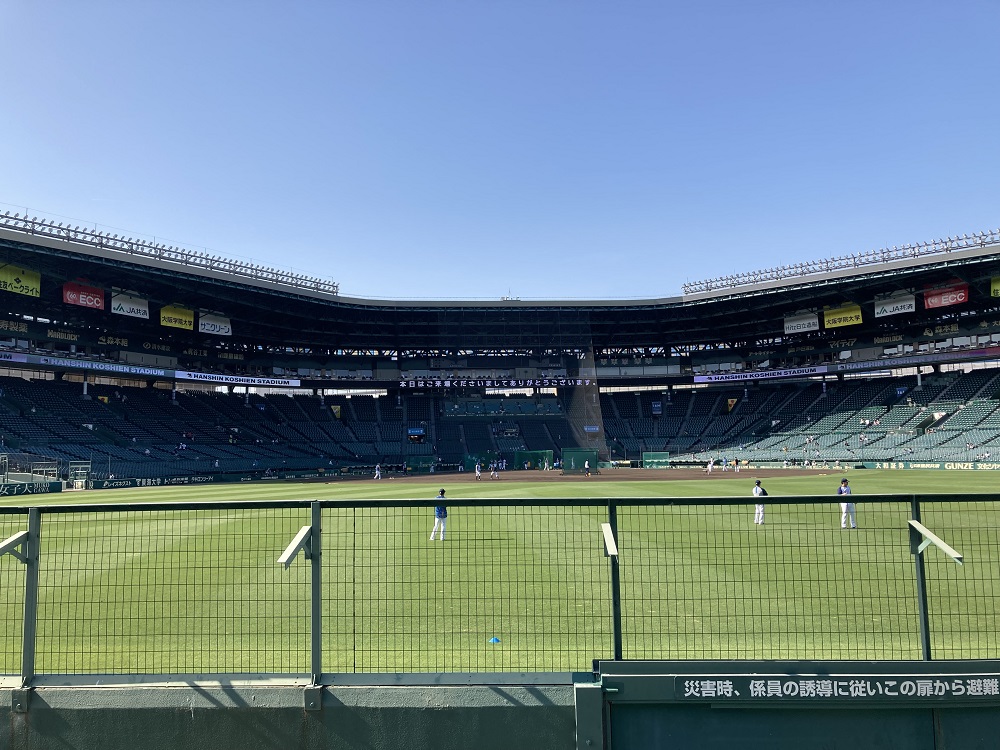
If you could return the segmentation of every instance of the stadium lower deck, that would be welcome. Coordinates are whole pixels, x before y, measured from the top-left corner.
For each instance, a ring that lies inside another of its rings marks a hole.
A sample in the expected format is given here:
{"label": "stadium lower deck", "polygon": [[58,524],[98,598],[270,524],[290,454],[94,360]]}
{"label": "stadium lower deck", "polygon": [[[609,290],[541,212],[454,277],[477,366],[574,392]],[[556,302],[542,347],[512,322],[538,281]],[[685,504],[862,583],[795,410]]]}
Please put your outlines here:
{"label": "stadium lower deck", "polygon": [[[481,463],[487,476],[491,462],[505,461],[509,472],[519,451],[551,451],[555,463],[568,448],[595,450],[605,475],[616,466],[638,465],[644,453],[669,453],[671,465],[700,477],[711,460],[718,478],[724,463],[779,468],[789,466],[833,469],[861,464],[943,462],[975,464],[977,468],[1000,467],[1000,369],[983,369],[922,376],[872,378],[823,383],[813,380],[744,386],[601,393],[597,418],[593,406],[581,411],[573,398],[400,394],[343,396],[235,394],[208,390],[180,391],[91,383],[85,396],[82,383],[59,379],[0,377],[0,455],[58,462],[62,475],[71,461],[90,462],[90,479],[174,477],[196,475],[256,474],[263,476],[284,471],[317,471],[364,475],[379,465],[384,474],[454,471]],[[412,431],[423,432],[414,443]],[[600,420],[598,432],[589,422]]]}

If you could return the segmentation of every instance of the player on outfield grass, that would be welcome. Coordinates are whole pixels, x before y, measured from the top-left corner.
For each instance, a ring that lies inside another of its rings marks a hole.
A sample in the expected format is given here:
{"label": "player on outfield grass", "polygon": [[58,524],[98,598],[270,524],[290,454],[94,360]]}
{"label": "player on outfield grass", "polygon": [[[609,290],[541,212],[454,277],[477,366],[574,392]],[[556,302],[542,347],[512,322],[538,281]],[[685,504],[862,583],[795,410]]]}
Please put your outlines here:
{"label": "player on outfield grass", "polygon": [[[847,528],[847,522],[850,521],[850,529],[857,529],[856,520],[856,512],[855,503],[850,501],[845,501],[840,503],[842,512],[841,523],[841,528]],[[837,492],[838,495],[843,495],[850,496],[852,492],[847,478],[843,478]]]}
{"label": "player on outfield grass", "polygon": [[435,508],[435,522],[430,537],[430,541],[434,540],[435,533],[439,532],[439,540],[443,541],[445,537],[446,522],[448,513],[445,504],[445,489],[441,488],[436,499],[439,503]]}
{"label": "player on outfield grass", "polygon": [[759,500],[755,505],[755,510],[754,523],[760,525],[764,525],[764,520],[765,508],[764,503],[759,499],[767,496],[767,492],[761,485],[761,480],[756,480],[753,490],[753,495]]}

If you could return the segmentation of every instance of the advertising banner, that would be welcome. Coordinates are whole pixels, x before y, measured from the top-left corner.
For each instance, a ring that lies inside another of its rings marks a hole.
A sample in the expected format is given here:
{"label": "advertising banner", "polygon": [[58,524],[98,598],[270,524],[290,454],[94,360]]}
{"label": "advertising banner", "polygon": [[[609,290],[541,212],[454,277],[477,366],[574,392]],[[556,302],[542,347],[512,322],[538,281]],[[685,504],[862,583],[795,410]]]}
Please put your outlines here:
{"label": "advertising banner", "polygon": [[190,330],[194,330],[194,311],[177,306],[164,306],[160,312],[160,326],[172,327]]}
{"label": "advertising banner", "polygon": [[906,295],[904,296],[898,296],[883,300],[879,300],[874,303],[875,317],[879,318],[906,313],[912,313],[916,311],[915,295]]}
{"label": "advertising banner", "polygon": [[991,277],[991,297],[995,298],[1000,296],[1000,277]]}
{"label": "advertising banner", "polygon": [[769,379],[791,377],[807,377],[822,374],[828,372],[828,365],[806,367],[775,370],[760,370],[712,375],[696,375],[693,379],[693,383],[710,383],[765,380]]}
{"label": "advertising banner", "polygon": [[35,271],[8,264],[1,264],[0,269],[0,290],[35,297],[40,297],[40,274]]}
{"label": "advertising banner", "polygon": [[961,282],[956,282],[946,287],[933,289],[929,289],[924,292],[924,299],[925,309],[931,309],[955,305],[964,303],[969,300],[969,293],[968,284]]}
{"label": "advertising banner", "polygon": [[55,481],[53,482],[8,483],[0,484],[0,497],[53,493],[62,491],[62,481]]}
{"label": "advertising banner", "polygon": [[124,293],[112,290],[112,298],[111,311],[116,314],[145,319],[147,320],[150,318],[148,301],[142,298],[134,297]]}
{"label": "advertising banner", "polygon": [[824,311],[824,327],[828,329],[856,325],[862,323],[862,315],[860,305],[852,304]]}
{"label": "advertising banner", "polygon": [[240,376],[184,371],[174,371],[174,377],[179,380],[186,380],[206,382],[212,382],[231,385],[258,386],[285,387],[300,387],[301,381],[297,379],[290,379],[259,377]]}
{"label": "advertising banner", "polygon": [[232,336],[232,331],[231,322],[229,318],[211,314],[203,313],[199,315],[199,332],[201,333],[222,336]]}
{"label": "advertising banner", "polygon": [[784,318],[784,333],[788,334],[795,333],[819,330],[819,320],[817,314],[807,314]]}
{"label": "advertising banner", "polygon": [[84,285],[74,282],[68,282],[63,285],[63,302],[67,304],[75,305],[87,308],[105,310],[105,294],[103,289]]}

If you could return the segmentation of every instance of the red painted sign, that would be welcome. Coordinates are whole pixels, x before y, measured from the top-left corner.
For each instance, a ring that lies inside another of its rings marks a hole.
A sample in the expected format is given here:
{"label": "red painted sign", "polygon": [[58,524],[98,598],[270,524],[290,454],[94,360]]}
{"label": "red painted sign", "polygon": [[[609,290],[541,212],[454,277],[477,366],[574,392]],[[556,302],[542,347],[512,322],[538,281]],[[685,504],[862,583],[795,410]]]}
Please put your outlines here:
{"label": "red painted sign", "polygon": [[64,303],[81,306],[87,308],[105,310],[105,292],[101,289],[83,285],[73,282],[68,282],[63,285],[63,299]]}
{"label": "red painted sign", "polygon": [[969,288],[967,283],[957,282],[943,288],[933,289],[929,289],[924,292],[924,297],[925,309],[929,309],[950,306],[964,303],[969,300]]}

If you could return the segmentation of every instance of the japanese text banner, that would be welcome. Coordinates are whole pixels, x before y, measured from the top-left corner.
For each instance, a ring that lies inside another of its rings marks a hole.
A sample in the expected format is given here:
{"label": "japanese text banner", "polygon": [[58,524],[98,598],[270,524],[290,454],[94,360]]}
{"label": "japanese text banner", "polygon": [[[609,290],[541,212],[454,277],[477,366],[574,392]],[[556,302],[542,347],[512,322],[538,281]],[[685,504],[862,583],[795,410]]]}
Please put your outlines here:
{"label": "japanese text banner", "polygon": [[199,316],[199,332],[202,333],[223,336],[232,336],[232,331],[231,322],[229,318],[216,315],[202,313]]}
{"label": "japanese text banner", "polygon": [[860,306],[856,304],[852,304],[837,308],[824,311],[824,327],[828,329],[860,324],[862,321],[862,315]]}
{"label": "japanese text banner", "polygon": [[35,297],[40,297],[40,273],[32,270],[8,264],[0,265],[0,290]]}
{"label": "japanese text banner", "polygon": [[180,328],[190,330],[194,330],[194,311],[176,306],[164,306],[160,312],[160,322],[161,326]]}
{"label": "japanese text banner", "polygon": [[112,296],[112,300],[111,311],[116,314],[139,318],[148,320],[150,318],[148,302],[146,299],[135,297],[122,293],[113,291]]}

